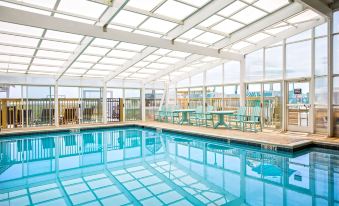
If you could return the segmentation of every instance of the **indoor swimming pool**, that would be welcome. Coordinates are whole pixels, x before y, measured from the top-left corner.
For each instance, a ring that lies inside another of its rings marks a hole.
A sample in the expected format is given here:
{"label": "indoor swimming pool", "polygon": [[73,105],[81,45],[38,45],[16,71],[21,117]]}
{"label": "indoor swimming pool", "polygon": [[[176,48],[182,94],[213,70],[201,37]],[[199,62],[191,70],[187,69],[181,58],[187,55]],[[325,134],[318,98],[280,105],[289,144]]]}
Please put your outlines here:
{"label": "indoor swimming pool", "polygon": [[137,127],[113,128],[22,136],[4,137],[0,139],[0,205],[55,205],[59,206],[66,205],[176,205],[180,206],[191,205],[251,205],[255,206],[266,205],[278,206],[287,205],[305,206],[310,205],[320,206],[329,205],[339,206],[339,151],[312,148],[295,153],[281,153],[248,146],[230,144],[177,133],[165,132]]}

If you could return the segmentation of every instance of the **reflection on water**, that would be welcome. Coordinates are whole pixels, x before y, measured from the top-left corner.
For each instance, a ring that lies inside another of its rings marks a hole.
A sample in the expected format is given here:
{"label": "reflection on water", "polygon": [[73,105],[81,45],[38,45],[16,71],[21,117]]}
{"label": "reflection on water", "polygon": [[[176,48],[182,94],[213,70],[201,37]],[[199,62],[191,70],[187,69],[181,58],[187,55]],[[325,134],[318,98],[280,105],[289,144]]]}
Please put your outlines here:
{"label": "reflection on water", "polygon": [[274,206],[285,205],[314,205],[318,206],[329,205],[339,206],[339,153],[333,151],[314,149],[297,155],[287,154],[280,154],[237,146],[225,145],[214,142],[173,134],[157,133],[153,130],[130,129],[114,129],[102,131],[89,131],[76,134],[64,134],[40,135],[36,137],[29,137],[6,139],[0,140],[0,205],[154,205],[270,205]]}

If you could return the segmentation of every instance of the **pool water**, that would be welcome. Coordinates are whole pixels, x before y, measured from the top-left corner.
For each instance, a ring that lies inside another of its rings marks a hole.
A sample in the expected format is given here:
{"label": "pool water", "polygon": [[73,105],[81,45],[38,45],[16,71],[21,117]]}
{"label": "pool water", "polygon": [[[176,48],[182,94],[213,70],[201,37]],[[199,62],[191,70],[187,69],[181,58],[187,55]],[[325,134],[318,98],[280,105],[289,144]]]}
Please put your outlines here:
{"label": "pool water", "polygon": [[280,153],[237,145],[232,145],[191,136],[165,132],[161,133],[154,130],[129,127],[82,131],[78,133],[56,133],[4,138],[0,138],[0,205],[58,205],[145,205],[149,206],[164,205],[230,205],[276,206],[289,205],[304,206],[311,205],[320,206],[330,205],[339,206],[339,152],[314,148],[297,153]]}

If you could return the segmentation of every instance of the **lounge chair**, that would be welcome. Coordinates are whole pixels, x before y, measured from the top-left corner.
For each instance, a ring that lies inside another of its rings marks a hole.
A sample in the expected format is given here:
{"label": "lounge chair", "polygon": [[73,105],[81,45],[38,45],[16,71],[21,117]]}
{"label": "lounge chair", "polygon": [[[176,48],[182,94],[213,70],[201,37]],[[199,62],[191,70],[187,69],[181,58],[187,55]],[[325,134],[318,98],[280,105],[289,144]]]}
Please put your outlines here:
{"label": "lounge chair", "polygon": [[[244,127],[247,131],[252,131],[257,132],[257,125],[259,125],[260,129],[260,131],[262,131],[261,116],[261,108],[259,107],[252,107],[252,110],[251,115],[246,116],[249,118],[247,120],[243,121]],[[246,125],[250,124],[250,128],[246,128]]]}

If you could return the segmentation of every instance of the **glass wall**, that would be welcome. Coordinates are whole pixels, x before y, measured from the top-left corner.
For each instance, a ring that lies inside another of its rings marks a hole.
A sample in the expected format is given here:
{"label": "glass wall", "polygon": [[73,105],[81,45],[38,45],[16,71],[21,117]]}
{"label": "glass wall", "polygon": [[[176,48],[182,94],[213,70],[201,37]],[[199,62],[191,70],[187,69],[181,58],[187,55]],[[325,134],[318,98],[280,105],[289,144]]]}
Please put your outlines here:
{"label": "glass wall", "polygon": [[223,106],[223,86],[209,86],[207,87],[206,88],[206,105],[209,106],[213,106],[213,110],[222,110]]}
{"label": "glass wall", "polygon": [[224,85],[224,90],[223,109],[226,110],[235,110],[239,108],[240,104],[240,86],[238,85],[226,85],[225,87]]}
{"label": "glass wall", "polygon": [[189,93],[189,108],[194,109],[200,106],[203,106],[203,87],[193,87],[195,88],[190,88]]}
{"label": "glass wall", "polygon": [[[154,116],[156,110],[157,112],[160,106],[161,100],[163,96],[164,92],[163,90],[147,89],[145,91],[145,104],[146,120],[154,120]],[[165,98],[164,101],[165,103]]]}
{"label": "glass wall", "polygon": [[124,100],[125,116],[125,120],[128,121],[141,120],[141,94],[140,89],[126,89],[124,90],[125,96],[124,94],[125,99]]}
{"label": "glass wall", "polygon": [[339,11],[338,11],[334,13],[333,18],[333,103],[334,123],[334,132],[335,136],[339,136]]}
{"label": "glass wall", "polygon": [[253,81],[262,80],[264,76],[263,53],[263,49],[261,49],[246,55],[245,61],[246,69],[245,75],[246,73],[245,80],[248,81]]}
{"label": "glass wall", "polygon": [[100,88],[81,88],[80,90],[81,94],[80,109],[80,122],[82,123],[101,122],[103,121],[102,114],[102,89]]}

